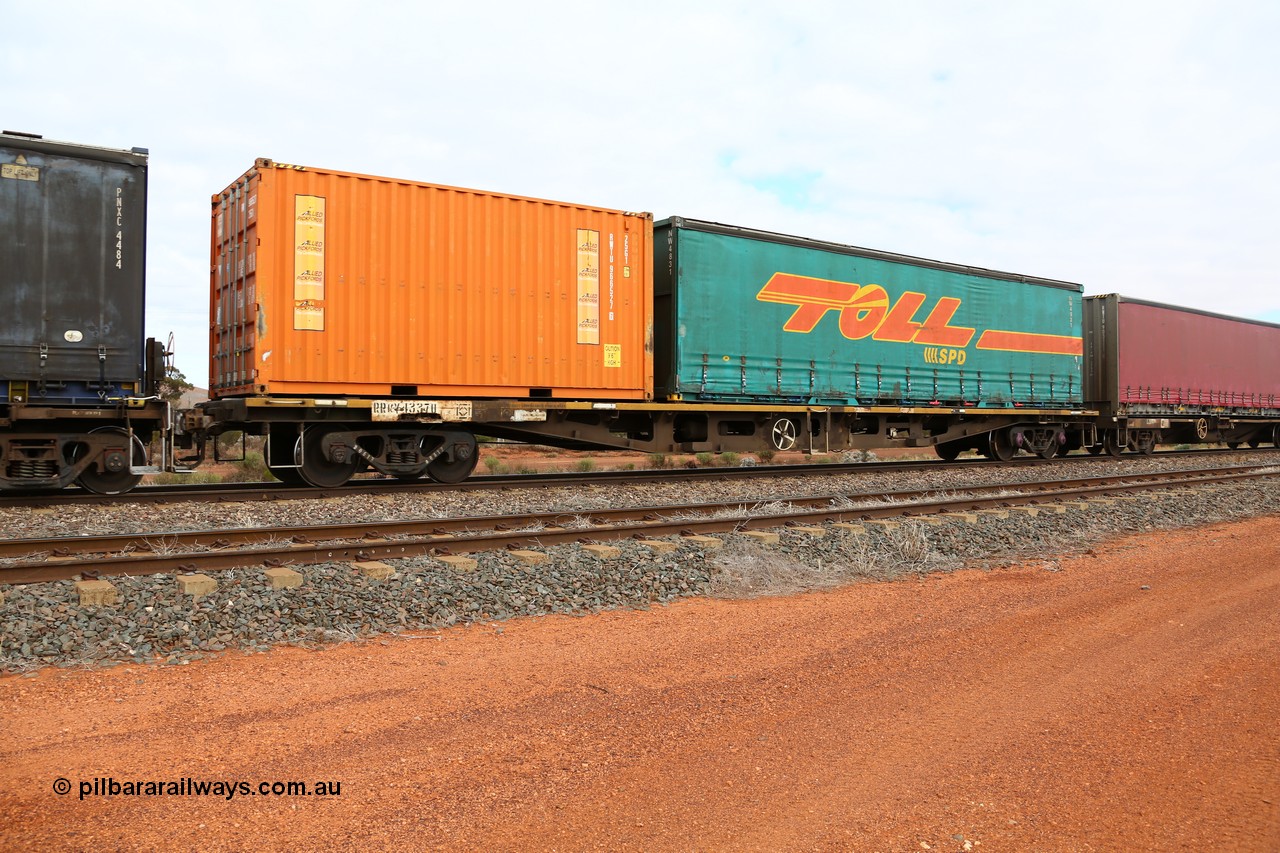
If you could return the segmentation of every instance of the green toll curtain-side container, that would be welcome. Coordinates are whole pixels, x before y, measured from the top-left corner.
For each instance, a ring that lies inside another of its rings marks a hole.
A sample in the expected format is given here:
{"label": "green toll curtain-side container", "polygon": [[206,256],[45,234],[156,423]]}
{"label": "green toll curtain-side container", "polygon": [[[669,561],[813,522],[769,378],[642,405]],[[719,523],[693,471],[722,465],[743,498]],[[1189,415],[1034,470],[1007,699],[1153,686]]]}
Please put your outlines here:
{"label": "green toll curtain-side container", "polygon": [[990,407],[1079,407],[1082,403],[1082,286],[1074,283],[994,271],[695,220],[675,218],[655,224],[655,374],[661,395],[674,399],[734,402]]}

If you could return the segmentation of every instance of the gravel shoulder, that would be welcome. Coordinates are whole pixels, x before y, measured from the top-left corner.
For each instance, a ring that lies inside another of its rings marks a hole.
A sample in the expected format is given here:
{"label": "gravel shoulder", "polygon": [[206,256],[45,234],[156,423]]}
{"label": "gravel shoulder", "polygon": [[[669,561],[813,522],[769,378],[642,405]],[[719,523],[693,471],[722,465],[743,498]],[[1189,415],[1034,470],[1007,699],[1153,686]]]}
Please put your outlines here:
{"label": "gravel shoulder", "polygon": [[[274,591],[259,567],[217,573],[218,589],[197,599],[181,594],[173,576],[112,577],[120,598],[113,606],[81,607],[72,581],[0,587],[0,672],[30,672],[49,665],[70,668],[140,663],[185,664],[230,650],[265,651],[285,644],[311,648],[380,636],[559,613],[589,613],[618,608],[644,608],[694,596],[742,597],[828,588],[855,581],[884,580],[1035,558],[1052,570],[1056,554],[1073,552],[1115,535],[1280,512],[1280,479],[1274,477],[1231,484],[1153,492],[1138,499],[1092,505],[1085,511],[983,518],[976,526],[953,520],[936,527],[916,520],[891,529],[869,526],[861,537],[830,528],[822,539],[781,527],[782,543],[775,548],[748,545],[732,535],[724,551],[705,551],[677,537],[675,553],[659,553],[632,542],[621,542],[621,556],[603,560],[575,544],[545,548],[546,562],[527,566],[507,551],[479,553],[476,571],[459,571],[429,557],[387,561],[395,573],[385,580],[370,580],[350,564],[334,562],[301,567],[302,587]],[[326,513],[359,519],[366,497],[356,496],[320,503]],[[273,512],[306,513],[309,508],[291,503],[265,507]],[[957,473],[945,467],[933,473],[935,489]],[[218,510],[207,505],[183,505],[212,519]],[[766,515],[773,504],[765,499],[757,504]],[[643,494],[625,498],[643,504]],[[176,516],[184,509],[164,508]]]}
{"label": "gravel shoulder", "polygon": [[[247,656],[231,652],[184,666],[127,665],[84,671],[49,668],[0,683],[0,849],[312,849],[1135,850],[1280,850],[1280,678],[1280,514],[1179,530],[1105,537],[1055,558],[1043,543],[1036,559],[999,568],[907,573],[892,583],[856,583],[802,595],[680,600],[663,607],[478,623],[310,650],[287,648]],[[105,777],[123,780],[340,780],[341,796],[124,796],[78,799],[79,783]],[[59,775],[73,782],[65,797],[50,788]]]}

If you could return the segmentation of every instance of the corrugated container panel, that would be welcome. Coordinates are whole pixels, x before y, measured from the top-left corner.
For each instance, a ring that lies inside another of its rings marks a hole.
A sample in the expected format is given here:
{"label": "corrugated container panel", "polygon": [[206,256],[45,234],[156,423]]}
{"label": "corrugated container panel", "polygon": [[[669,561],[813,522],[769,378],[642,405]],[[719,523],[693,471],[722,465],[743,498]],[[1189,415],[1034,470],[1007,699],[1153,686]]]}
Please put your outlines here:
{"label": "corrugated container panel", "polygon": [[1010,274],[693,220],[673,219],[655,225],[655,366],[660,393],[689,399],[857,404],[959,404],[1003,407],[1079,405],[1082,399],[1081,285]]}
{"label": "corrugated container panel", "polygon": [[1110,411],[1175,414],[1205,408],[1236,410],[1275,409],[1280,399],[1280,325],[1122,297],[1113,294],[1086,298],[1087,323],[1093,340],[1088,367],[1090,396]]}
{"label": "corrugated container panel", "polygon": [[261,161],[213,201],[211,384],[215,396],[255,394],[327,394],[648,400],[652,395],[651,216],[598,208]]}
{"label": "corrugated container panel", "polygon": [[108,395],[137,390],[143,376],[147,153],[100,148],[0,133],[0,285],[0,395],[37,400],[98,403],[100,390]]}

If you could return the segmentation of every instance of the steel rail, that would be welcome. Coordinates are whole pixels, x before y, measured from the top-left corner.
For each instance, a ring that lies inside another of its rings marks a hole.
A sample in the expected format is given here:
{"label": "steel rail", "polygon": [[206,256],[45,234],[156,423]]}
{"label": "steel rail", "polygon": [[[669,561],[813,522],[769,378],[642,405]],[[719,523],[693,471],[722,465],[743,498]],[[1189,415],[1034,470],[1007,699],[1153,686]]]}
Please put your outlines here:
{"label": "steel rail", "polygon": [[578,527],[627,520],[644,520],[675,513],[715,513],[741,507],[775,503],[807,507],[821,507],[837,503],[868,502],[895,503],[919,501],[932,495],[958,492],[966,496],[1009,492],[1060,491],[1065,489],[1159,479],[1165,475],[1193,482],[1197,477],[1251,471],[1264,466],[1249,465],[1152,473],[1134,473],[1043,481],[985,484],[945,489],[937,488],[803,496],[781,495],[678,504],[554,511],[491,516],[460,516],[444,518],[200,530],[15,539],[0,543],[0,558],[16,558],[43,552],[59,558],[90,554],[185,549],[218,549],[283,541],[300,544],[395,536],[447,535],[533,525]]}
{"label": "steel rail", "polygon": [[[187,547],[220,547],[224,549],[162,554],[144,537],[134,536],[134,544],[145,543],[149,550],[87,560],[68,555],[0,567],[0,580],[10,583],[27,583],[69,578],[81,574],[145,574],[338,561],[363,561],[402,558],[427,554],[466,553],[532,544],[544,546],[578,541],[764,528],[793,524],[933,515],[949,512],[1026,505],[1152,489],[1191,486],[1273,476],[1275,466],[1242,466],[1186,472],[1180,471],[975,487],[968,494],[924,500],[945,490],[772,498],[712,503],[399,522],[381,522],[304,528],[310,533],[325,530],[366,537],[357,542],[336,543],[260,541],[265,535],[275,539],[297,528],[247,529],[236,533],[257,534],[261,547],[232,550],[215,539],[200,540],[229,531],[201,531],[188,534]],[[784,512],[762,514],[750,512],[748,508],[777,503],[794,507]],[[152,536],[166,553],[179,545],[166,541],[178,534],[159,534]],[[388,535],[418,535],[426,538],[388,540]],[[19,544],[58,542],[67,540],[21,540]],[[855,498],[874,503],[848,506]],[[703,513],[703,517],[680,517],[685,513]],[[509,530],[510,524],[520,524],[523,529]],[[580,521],[591,525],[567,527]]]}

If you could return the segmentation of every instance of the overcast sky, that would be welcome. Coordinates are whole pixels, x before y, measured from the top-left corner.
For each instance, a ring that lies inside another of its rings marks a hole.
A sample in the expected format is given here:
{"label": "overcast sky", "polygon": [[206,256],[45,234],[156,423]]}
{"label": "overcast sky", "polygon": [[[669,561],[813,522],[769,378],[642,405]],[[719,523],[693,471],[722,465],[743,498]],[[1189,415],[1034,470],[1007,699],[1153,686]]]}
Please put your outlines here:
{"label": "overcast sky", "polygon": [[1277,193],[1280,183],[1280,2],[1089,0],[724,3],[412,2],[24,3],[0,0],[0,125],[50,138],[151,151],[148,332],[177,338],[177,365],[199,386],[206,382],[209,199],[263,156],[287,162],[736,224],[1082,283],[1088,293],[1122,294],[1280,322]]}

